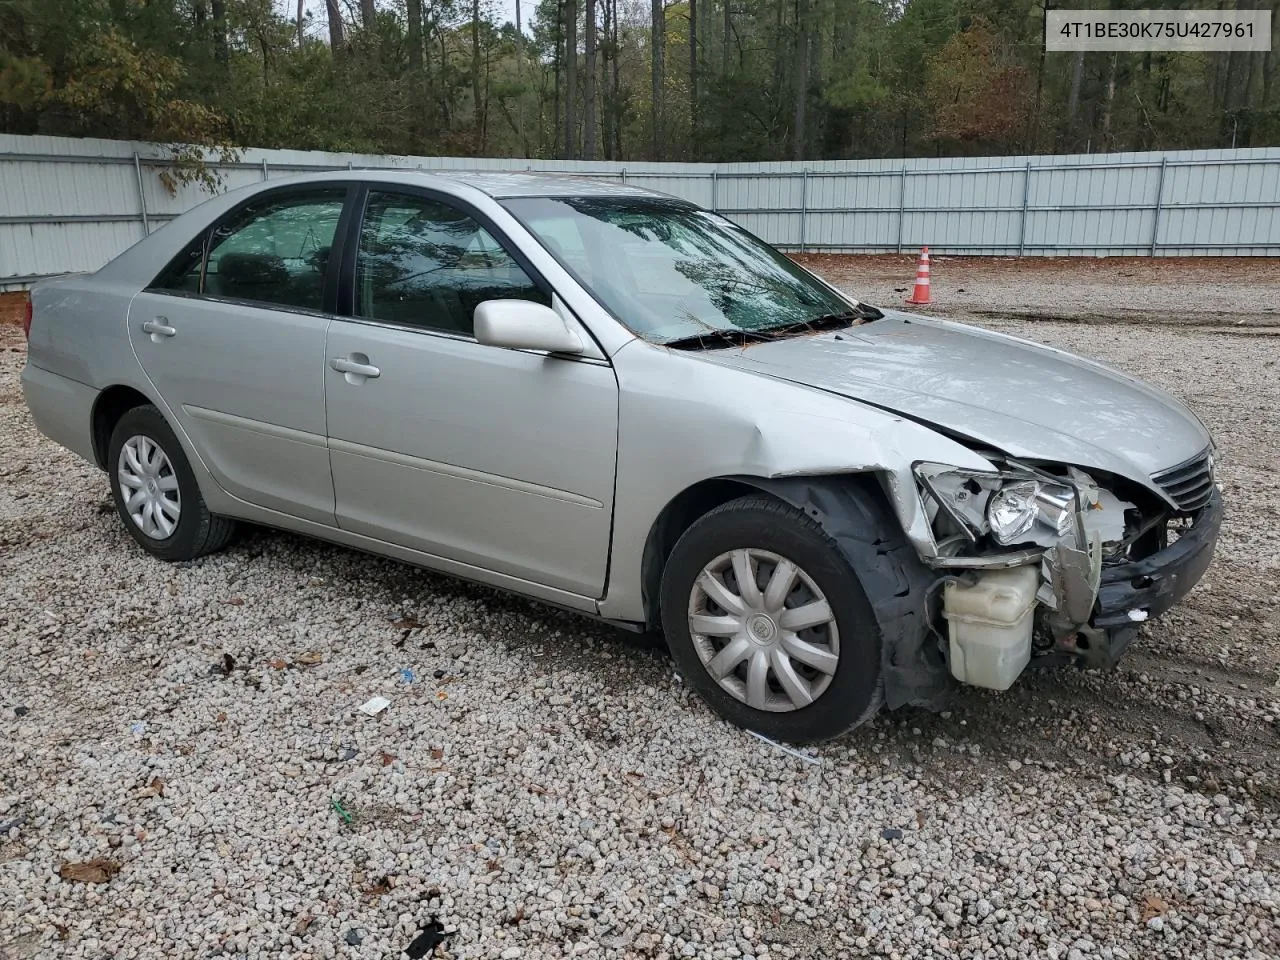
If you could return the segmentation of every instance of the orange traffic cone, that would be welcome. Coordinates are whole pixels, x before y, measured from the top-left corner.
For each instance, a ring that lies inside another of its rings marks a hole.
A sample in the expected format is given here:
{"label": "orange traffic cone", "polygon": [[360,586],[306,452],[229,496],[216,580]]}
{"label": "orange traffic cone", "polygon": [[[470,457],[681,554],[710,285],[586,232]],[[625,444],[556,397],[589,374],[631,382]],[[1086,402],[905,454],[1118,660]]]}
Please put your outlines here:
{"label": "orange traffic cone", "polygon": [[905,302],[909,304],[920,305],[930,304],[930,271],[928,247],[924,246],[921,250],[913,294]]}

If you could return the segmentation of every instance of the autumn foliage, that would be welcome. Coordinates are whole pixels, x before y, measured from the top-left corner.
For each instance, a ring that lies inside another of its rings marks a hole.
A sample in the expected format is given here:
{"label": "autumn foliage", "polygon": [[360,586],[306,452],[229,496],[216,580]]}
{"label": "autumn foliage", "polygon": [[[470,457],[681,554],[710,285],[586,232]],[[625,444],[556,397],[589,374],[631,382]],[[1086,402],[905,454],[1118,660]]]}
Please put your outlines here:
{"label": "autumn foliage", "polygon": [[1023,66],[1009,59],[996,36],[984,21],[978,21],[963,32],[953,36],[927,63],[926,98],[932,110],[934,138],[944,141],[1013,147],[1025,133],[1032,103],[1033,90],[1029,73]]}

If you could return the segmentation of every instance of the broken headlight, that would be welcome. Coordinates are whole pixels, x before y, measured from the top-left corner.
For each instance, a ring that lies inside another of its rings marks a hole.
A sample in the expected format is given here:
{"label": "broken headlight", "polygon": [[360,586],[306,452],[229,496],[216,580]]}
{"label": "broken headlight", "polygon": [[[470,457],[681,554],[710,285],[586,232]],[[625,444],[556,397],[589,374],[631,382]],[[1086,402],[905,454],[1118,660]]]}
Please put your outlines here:
{"label": "broken headlight", "polygon": [[971,541],[989,533],[997,543],[1006,546],[1026,541],[1048,546],[1070,532],[1077,510],[1075,490],[1069,485],[1053,483],[1043,477],[1013,469],[990,472],[966,470],[939,464],[921,463],[916,466],[916,475],[928,497]]}
{"label": "broken headlight", "polygon": [[1023,540],[1037,523],[1041,523],[1059,537],[1065,536],[1070,530],[1075,511],[1075,494],[1070,488],[1034,480],[1020,480],[1006,483],[989,498],[985,514],[994,540],[1005,546]]}
{"label": "broken headlight", "polygon": [[1039,484],[1035,481],[1016,481],[1004,485],[989,496],[985,513],[991,534],[999,543],[1007,545],[1015,542],[1030,530],[1036,521]]}

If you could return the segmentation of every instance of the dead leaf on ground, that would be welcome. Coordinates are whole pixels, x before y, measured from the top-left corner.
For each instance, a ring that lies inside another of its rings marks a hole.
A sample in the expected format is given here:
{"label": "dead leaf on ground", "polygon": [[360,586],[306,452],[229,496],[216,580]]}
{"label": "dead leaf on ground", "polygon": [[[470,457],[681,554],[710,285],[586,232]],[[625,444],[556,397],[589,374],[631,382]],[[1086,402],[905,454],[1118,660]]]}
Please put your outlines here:
{"label": "dead leaf on ground", "polygon": [[379,896],[390,892],[395,887],[395,880],[393,876],[389,875],[384,875],[363,890],[364,895],[369,896]]}
{"label": "dead leaf on ground", "polygon": [[439,760],[443,759],[444,753],[443,749],[434,748],[430,750],[430,755],[433,760]]}
{"label": "dead leaf on ground", "polygon": [[225,601],[226,604],[234,606],[243,606],[245,601],[242,598],[236,597],[229,599]]}
{"label": "dead leaf on ground", "polygon": [[307,914],[301,914],[298,918],[293,927],[293,935],[300,937],[305,934],[308,929],[314,921],[314,916]]}
{"label": "dead leaf on ground", "polygon": [[1162,916],[1169,910],[1169,906],[1160,898],[1154,895],[1147,895],[1143,900],[1142,921],[1144,923],[1157,916]]}
{"label": "dead leaf on ground", "polygon": [[77,863],[65,862],[59,867],[59,874],[62,879],[70,881],[90,883],[107,883],[121,870],[120,863],[101,857],[89,861]]}
{"label": "dead leaf on ground", "polygon": [[313,666],[323,662],[323,655],[317,651],[308,651],[295,658],[294,663],[301,666]]}
{"label": "dead leaf on ground", "polygon": [[412,615],[404,615],[391,623],[392,628],[406,630],[419,629],[424,625]]}
{"label": "dead leaf on ground", "polygon": [[387,766],[392,764],[397,759],[395,755],[382,751],[380,755],[383,766]]}
{"label": "dead leaf on ground", "polygon": [[146,787],[139,793],[139,797],[163,797],[166,784],[165,779],[158,777],[153,777]]}
{"label": "dead leaf on ground", "polygon": [[277,670],[283,670],[289,666],[288,661],[281,658],[274,658],[267,662],[269,666]]}
{"label": "dead leaf on ground", "polygon": [[227,718],[227,715],[225,711],[220,711],[217,715],[217,722],[220,723],[226,722]]}

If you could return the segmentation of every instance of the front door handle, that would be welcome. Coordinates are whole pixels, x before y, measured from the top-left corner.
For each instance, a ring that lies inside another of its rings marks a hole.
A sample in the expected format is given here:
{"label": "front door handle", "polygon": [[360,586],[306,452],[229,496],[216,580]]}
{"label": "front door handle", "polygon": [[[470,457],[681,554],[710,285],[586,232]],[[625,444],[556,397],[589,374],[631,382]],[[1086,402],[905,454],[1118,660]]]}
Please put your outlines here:
{"label": "front door handle", "polygon": [[333,370],[345,374],[348,382],[358,383],[365,379],[379,378],[381,372],[379,368],[366,362],[368,358],[361,355],[350,357],[334,358],[330,360],[330,365]]}
{"label": "front door handle", "polygon": [[158,317],[153,320],[144,321],[141,327],[142,331],[150,335],[153,342],[158,342],[162,338],[170,338],[176,335],[176,329],[167,323],[167,318],[163,317]]}

